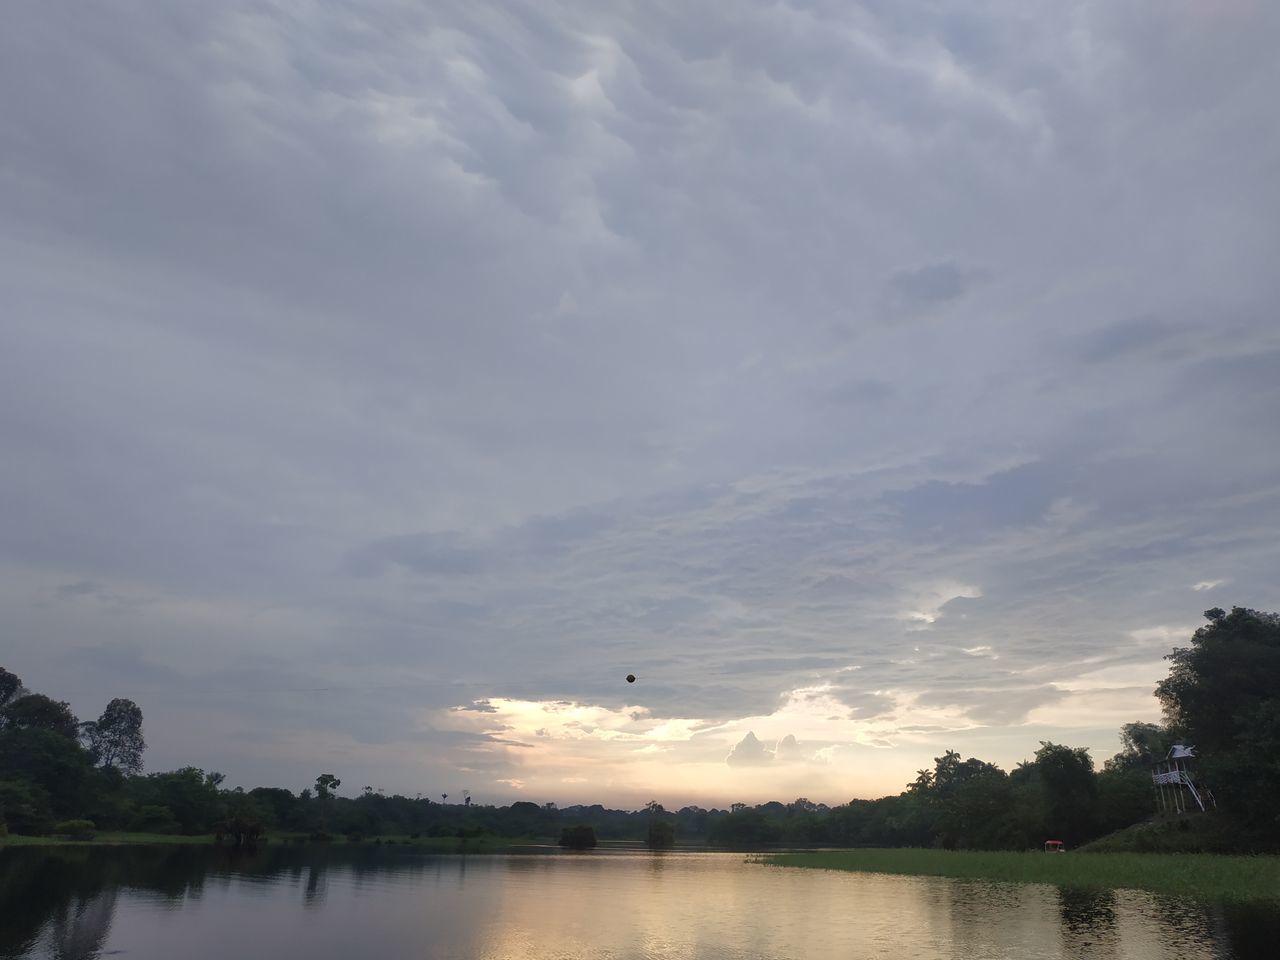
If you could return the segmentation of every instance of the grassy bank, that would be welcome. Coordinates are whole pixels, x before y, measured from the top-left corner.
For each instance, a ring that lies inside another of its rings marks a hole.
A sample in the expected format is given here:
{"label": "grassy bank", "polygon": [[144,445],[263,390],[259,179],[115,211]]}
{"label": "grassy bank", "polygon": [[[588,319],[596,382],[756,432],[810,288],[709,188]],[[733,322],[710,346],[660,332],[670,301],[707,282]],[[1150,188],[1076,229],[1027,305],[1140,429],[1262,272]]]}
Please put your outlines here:
{"label": "grassy bank", "polygon": [[214,835],[190,836],[164,834],[102,831],[96,834],[93,840],[72,840],[64,837],[46,836],[30,836],[12,835],[0,836],[0,847],[13,846],[63,846],[122,845],[193,845],[212,844]]}
{"label": "grassy bank", "polygon": [[1169,854],[1109,853],[1052,855],[1038,852],[959,852],[919,849],[859,849],[827,852],[782,854],[762,858],[771,865],[835,870],[978,879],[1022,883],[1046,883],[1065,887],[1104,889],[1137,889],[1168,894],[1215,899],[1280,901],[1280,856],[1237,857],[1206,854]]}
{"label": "grassy bank", "polygon": [[[273,834],[268,837],[268,845],[299,844],[321,846],[378,845],[410,847],[425,852],[453,853],[460,852],[496,852],[520,846],[549,842],[536,840],[486,836],[472,838],[387,836],[359,841],[350,841],[343,837],[336,837],[328,841],[309,841],[306,834]],[[0,847],[57,846],[186,845],[213,845],[213,834],[192,836],[165,834],[101,831],[91,840],[73,840],[66,837],[5,835],[0,836]]]}

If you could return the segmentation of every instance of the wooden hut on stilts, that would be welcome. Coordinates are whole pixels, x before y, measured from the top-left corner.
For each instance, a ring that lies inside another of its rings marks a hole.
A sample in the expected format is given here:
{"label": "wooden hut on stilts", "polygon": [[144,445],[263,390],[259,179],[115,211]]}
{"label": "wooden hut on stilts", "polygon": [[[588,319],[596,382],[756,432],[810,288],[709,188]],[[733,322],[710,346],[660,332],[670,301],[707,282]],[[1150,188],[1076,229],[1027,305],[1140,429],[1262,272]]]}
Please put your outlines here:
{"label": "wooden hut on stilts", "polygon": [[1165,758],[1153,765],[1152,778],[1161,812],[1167,814],[1184,814],[1194,809],[1204,813],[1216,807],[1211,793],[1195,783],[1192,773],[1192,762],[1195,758],[1194,747],[1175,743],[1169,750]]}

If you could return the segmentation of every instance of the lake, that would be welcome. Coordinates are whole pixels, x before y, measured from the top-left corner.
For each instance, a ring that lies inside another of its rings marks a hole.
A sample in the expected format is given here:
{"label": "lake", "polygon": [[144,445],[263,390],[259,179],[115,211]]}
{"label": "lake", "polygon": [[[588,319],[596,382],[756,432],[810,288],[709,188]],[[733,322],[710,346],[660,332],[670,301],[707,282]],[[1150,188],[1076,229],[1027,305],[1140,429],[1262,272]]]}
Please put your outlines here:
{"label": "lake", "polygon": [[1085,892],[964,880],[828,872],[764,866],[730,853],[558,852],[457,856],[423,854],[404,847],[371,846],[270,846],[252,854],[198,847],[0,848],[0,958],[178,958],[186,960],[304,957],[312,960],[416,957],[497,960],[662,960],[680,958],[1019,958],[1274,958],[1280,937],[1280,907],[1203,904],[1138,892]]}

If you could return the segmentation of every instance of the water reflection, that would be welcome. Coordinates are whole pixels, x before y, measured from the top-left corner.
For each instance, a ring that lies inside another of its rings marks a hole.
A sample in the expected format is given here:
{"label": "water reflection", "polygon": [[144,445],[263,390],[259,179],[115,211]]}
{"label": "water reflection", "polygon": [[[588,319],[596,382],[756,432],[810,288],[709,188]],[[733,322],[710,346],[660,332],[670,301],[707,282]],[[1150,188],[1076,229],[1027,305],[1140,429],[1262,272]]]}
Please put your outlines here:
{"label": "water reflection", "polygon": [[763,867],[731,854],[549,853],[543,855],[450,857],[373,847],[271,847],[251,853],[193,847],[0,849],[0,958],[87,960],[118,953],[138,958],[181,956],[188,960],[306,955],[318,960],[356,955],[373,958],[412,954],[485,960],[611,957],[623,960],[662,958],[970,957],[1111,960],[1118,958],[1270,958],[1280,937],[1280,907],[1210,905],[1128,891],[1083,891],[969,881],[816,872]]}
{"label": "water reflection", "polygon": [[1121,940],[1117,919],[1117,896],[1114,891],[1103,890],[1060,889],[1058,894],[1064,952],[1068,956],[1082,960],[1109,960],[1120,956],[1119,947]]}

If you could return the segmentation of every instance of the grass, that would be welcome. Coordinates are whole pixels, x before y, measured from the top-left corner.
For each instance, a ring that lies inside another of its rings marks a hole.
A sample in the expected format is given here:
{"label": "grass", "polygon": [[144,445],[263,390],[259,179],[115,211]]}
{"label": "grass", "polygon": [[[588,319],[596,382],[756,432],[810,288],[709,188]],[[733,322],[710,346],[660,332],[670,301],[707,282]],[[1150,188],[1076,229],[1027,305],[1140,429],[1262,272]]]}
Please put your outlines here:
{"label": "grass", "polygon": [[1081,889],[1137,889],[1166,894],[1225,900],[1280,900],[1280,856],[1228,856],[1208,854],[1070,853],[1063,855],[1011,852],[949,851],[922,849],[856,849],[840,851],[781,854],[760,858],[770,865],[862,872],[979,879],[1018,883],[1042,883]]}
{"label": "grass", "polygon": [[5,835],[0,837],[0,847],[35,846],[103,846],[136,845],[209,845],[213,843],[213,835],[193,836],[129,832],[101,831],[91,840],[73,840],[63,837],[45,836]]}

